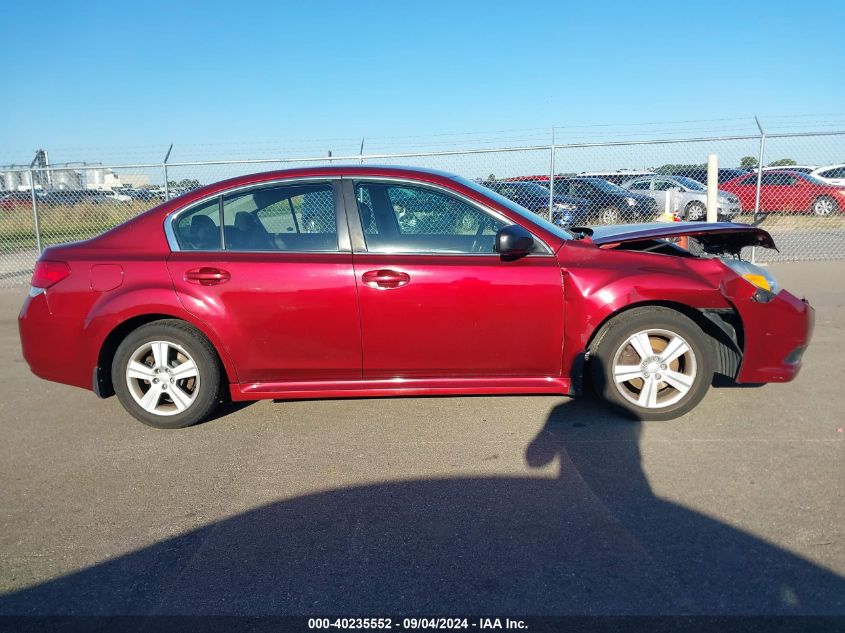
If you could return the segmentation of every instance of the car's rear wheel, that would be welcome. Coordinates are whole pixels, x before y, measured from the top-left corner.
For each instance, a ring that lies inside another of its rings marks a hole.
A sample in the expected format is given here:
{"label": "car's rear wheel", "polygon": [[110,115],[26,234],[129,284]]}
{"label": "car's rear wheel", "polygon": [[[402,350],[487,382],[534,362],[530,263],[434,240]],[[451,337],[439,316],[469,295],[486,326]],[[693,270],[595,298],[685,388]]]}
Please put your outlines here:
{"label": "car's rear wheel", "polygon": [[215,350],[205,337],[190,325],[178,320],[161,320],[139,327],[127,336],[118,347],[112,366],[112,382],[118,399],[128,412],[143,423],[158,428],[182,428],[197,423],[209,415],[220,401],[221,373]]}
{"label": "car's rear wheel", "polygon": [[817,216],[826,216],[834,214],[839,211],[837,203],[834,199],[828,196],[820,196],[813,201],[812,208],[812,212]]}
{"label": "car's rear wheel", "polygon": [[608,206],[599,210],[598,217],[598,223],[605,225],[609,225],[618,224],[620,221],[620,214],[619,209],[615,206]]}
{"label": "car's rear wheel", "polygon": [[700,202],[695,201],[688,204],[686,208],[686,220],[691,221],[698,221],[706,218],[706,206]]}
{"label": "car's rear wheel", "polygon": [[615,407],[639,420],[665,420],[679,417],[694,408],[706,393],[712,380],[712,345],[709,339],[694,321],[675,310],[654,306],[634,309],[619,316],[608,323],[598,336],[589,356],[589,366],[594,387],[599,395]]}

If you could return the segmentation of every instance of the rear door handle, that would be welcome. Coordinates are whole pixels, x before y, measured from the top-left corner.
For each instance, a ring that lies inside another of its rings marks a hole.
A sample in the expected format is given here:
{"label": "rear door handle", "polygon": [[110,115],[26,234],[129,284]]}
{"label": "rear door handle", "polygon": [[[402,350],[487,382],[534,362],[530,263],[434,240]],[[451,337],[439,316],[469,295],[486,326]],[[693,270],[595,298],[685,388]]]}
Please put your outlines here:
{"label": "rear door handle", "polygon": [[374,288],[386,289],[397,288],[406,285],[410,282],[410,276],[406,273],[388,269],[366,271],[362,276],[362,281],[367,285]]}
{"label": "rear door handle", "polygon": [[221,284],[230,280],[230,274],[228,271],[211,267],[202,267],[189,270],[185,273],[185,277],[188,282],[195,283],[206,286]]}

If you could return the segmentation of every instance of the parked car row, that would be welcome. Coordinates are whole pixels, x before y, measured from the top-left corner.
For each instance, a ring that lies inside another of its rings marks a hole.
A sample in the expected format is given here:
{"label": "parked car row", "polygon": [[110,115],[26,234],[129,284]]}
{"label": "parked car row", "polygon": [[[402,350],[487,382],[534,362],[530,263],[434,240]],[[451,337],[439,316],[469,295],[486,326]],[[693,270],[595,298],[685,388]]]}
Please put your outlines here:
{"label": "parked car row", "polygon": [[[622,185],[625,189],[651,196],[655,201],[662,214],[670,211],[685,220],[693,221],[706,220],[706,201],[707,189],[705,185],[698,181],[685,176],[659,176],[653,175],[632,179]],[[729,221],[740,212],[740,199],[732,193],[719,189],[717,203],[717,215],[719,221]],[[667,191],[669,203],[673,206],[667,210]]]}
{"label": "parked car row", "polygon": [[72,206],[82,203],[88,203],[98,205],[111,205],[127,203],[131,202],[133,198],[128,194],[115,191],[105,190],[43,190],[36,192],[36,198],[38,203],[46,206]]}
{"label": "parked car row", "polygon": [[[165,199],[158,195],[154,191],[146,189],[123,189],[115,190],[36,190],[35,197],[38,205],[46,207],[57,207],[61,206],[72,207],[78,204],[111,205],[120,205],[136,201],[153,202]],[[0,209],[9,210],[21,208],[32,208],[32,193],[28,191],[5,192],[0,192]]]}
{"label": "parked car row", "polygon": [[[667,176],[643,170],[630,170],[585,172],[577,176],[556,178],[552,184],[548,176],[523,176],[482,182],[486,187],[563,227],[582,225],[645,222],[671,215],[681,220],[702,221],[706,219],[706,190],[707,170],[703,167],[689,167]],[[729,221],[739,214],[752,212],[756,208],[761,212],[811,213],[820,217],[840,213],[845,206],[845,164],[823,166],[797,165],[783,167],[764,167],[760,172],[724,167],[718,170],[719,185],[717,215],[719,221]],[[134,201],[154,203],[179,196],[191,189],[170,186],[170,190],[126,187],[114,190],[36,190],[37,203],[47,207],[74,206],[80,203],[109,206],[127,204]],[[32,207],[32,194],[28,190],[0,193],[0,209],[7,210]],[[758,176],[760,180],[760,198],[758,207],[757,194]]]}
{"label": "parked car row", "polygon": [[[707,168],[689,168],[669,176],[645,171],[592,172],[573,177],[555,177],[553,184],[548,175],[522,176],[483,182],[485,186],[532,211],[551,219],[557,225],[565,227],[579,225],[649,222],[663,215],[686,221],[705,221],[707,206]],[[738,214],[753,212],[756,208],[761,212],[811,213],[818,216],[827,216],[841,212],[845,206],[845,165],[832,165],[821,168],[809,164],[777,168],[767,167],[758,172],[735,168],[720,168],[718,172],[717,221],[732,221]],[[760,178],[760,199],[757,207],[757,183]],[[553,187],[554,193],[550,202],[549,190]]]}
{"label": "parked car row", "polygon": [[564,227],[585,224],[611,224],[653,221],[659,214],[658,207],[650,196],[626,190],[601,178],[580,177],[555,179],[550,211],[549,207],[551,185],[547,176],[546,180],[525,180],[519,179],[482,182],[486,187],[534,212],[547,217],[551,211],[551,219],[556,225]]}

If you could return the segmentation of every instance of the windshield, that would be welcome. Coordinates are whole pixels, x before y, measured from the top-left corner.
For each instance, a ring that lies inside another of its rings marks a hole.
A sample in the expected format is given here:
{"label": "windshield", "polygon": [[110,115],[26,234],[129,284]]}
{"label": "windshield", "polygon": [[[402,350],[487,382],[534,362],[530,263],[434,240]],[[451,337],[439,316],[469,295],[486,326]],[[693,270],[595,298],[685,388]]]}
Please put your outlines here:
{"label": "windshield", "polygon": [[616,194],[621,194],[630,195],[628,191],[619,186],[602,179],[592,178],[588,180],[592,184],[603,191]]}
{"label": "windshield", "polygon": [[[528,210],[513,201],[486,187],[477,182],[471,181],[462,177],[456,176],[453,180],[495,201],[502,206],[518,214],[526,219],[530,222],[542,227],[545,230],[563,239],[573,239],[573,235],[553,224],[539,215]],[[548,195],[548,190],[544,189],[545,195]]]}
{"label": "windshield", "polygon": [[802,178],[815,185],[828,186],[829,184],[815,175],[796,172],[796,176],[797,175]]}
{"label": "windshield", "polygon": [[698,191],[706,191],[706,186],[699,182],[690,178],[682,176],[677,176],[672,178],[673,180],[688,189]]}

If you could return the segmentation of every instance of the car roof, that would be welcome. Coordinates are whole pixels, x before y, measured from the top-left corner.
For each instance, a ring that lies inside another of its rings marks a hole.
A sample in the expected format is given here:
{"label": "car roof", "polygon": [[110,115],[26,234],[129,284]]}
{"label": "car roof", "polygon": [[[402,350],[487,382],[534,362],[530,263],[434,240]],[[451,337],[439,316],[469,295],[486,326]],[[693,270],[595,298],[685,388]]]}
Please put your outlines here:
{"label": "car roof", "polygon": [[183,196],[202,197],[232,188],[278,180],[326,177],[370,177],[405,178],[424,182],[443,183],[459,178],[456,174],[440,170],[424,168],[396,166],[351,164],[352,165],[318,165],[246,174],[215,182],[185,192],[179,196],[170,199],[172,201],[181,201]]}
{"label": "car roof", "polygon": [[590,177],[613,176],[637,176],[658,175],[653,170],[638,170],[632,169],[630,170],[606,171],[598,171],[582,172],[577,175],[580,177]]}
{"label": "car roof", "polygon": [[[827,167],[820,167],[812,165],[782,165],[780,166],[765,166],[761,169],[764,171],[788,169],[800,168],[804,168],[823,169]],[[834,167],[834,165],[830,165],[829,167]]]}

